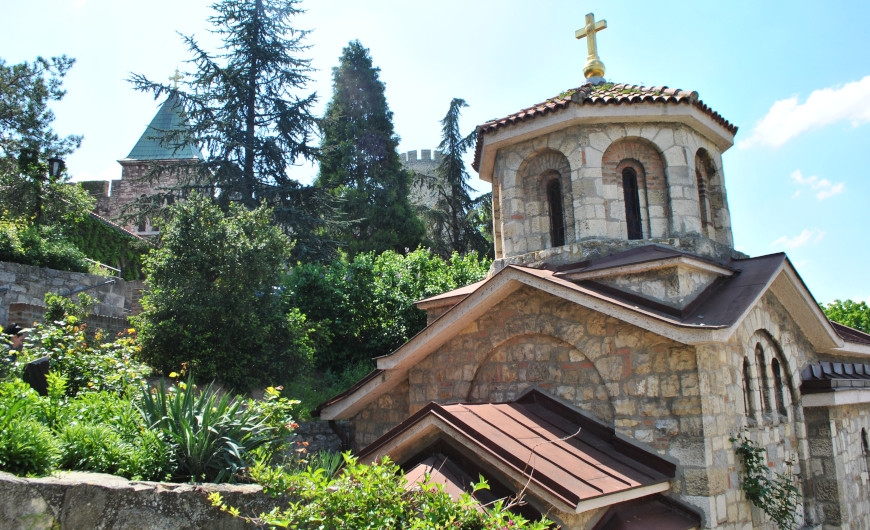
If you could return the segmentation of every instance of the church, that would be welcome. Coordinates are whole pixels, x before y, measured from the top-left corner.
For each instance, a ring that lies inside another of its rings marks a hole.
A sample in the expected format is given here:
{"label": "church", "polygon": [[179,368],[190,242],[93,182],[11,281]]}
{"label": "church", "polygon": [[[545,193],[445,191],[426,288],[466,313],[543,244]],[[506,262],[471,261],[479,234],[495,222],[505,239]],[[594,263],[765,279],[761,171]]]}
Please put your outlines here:
{"label": "church", "polygon": [[545,516],[567,529],[667,528],[777,528],[766,513],[749,501],[741,486],[747,475],[733,438],[743,436],[763,450],[767,467],[774,473],[795,473],[797,528],[870,528],[870,485],[868,481],[870,413],[870,335],[828,321],[785,253],[751,257],[734,250],[722,156],[733,144],[737,128],[699,99],[697,92],[608,82],[596,50],[595,33],[607,27],[590,14],[576,38],[585,38],[589,50],[584,85],[479,127],[473,168],[492,186],[496,261],[486,280],[416,303],[428,316],[428,326],[396,351],[377,359],[376,371],[317,409],[323,420],[350,420],[353,450],[366,462],[389,456],[413,479],[427,474],[455,494],[485,476],[493,498],[522,494],[524,514]]}

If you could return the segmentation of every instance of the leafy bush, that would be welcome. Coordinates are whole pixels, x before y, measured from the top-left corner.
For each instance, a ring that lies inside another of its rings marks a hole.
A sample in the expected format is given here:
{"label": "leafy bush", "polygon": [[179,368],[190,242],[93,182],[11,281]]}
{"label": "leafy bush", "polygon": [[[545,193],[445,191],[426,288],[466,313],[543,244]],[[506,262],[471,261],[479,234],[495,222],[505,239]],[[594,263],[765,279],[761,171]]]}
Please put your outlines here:
{"label": "leafy bush", "polygon": [[37,324],[28,336],[18,357],[18,371],[26,363],[50,354],[50,370],[62,375],[68,380],[66,394],[71,397],[85,391],[104,391],[121,394],[132,388],[137,389],[146,376],[152,372],[151,368],[135,360],[138,350],[135,332],[131,330],[111,342],[103,342],[103,335],[98,332],[90,340],[86,333],[86,325],[73,316],[68,315],[61,321]]}
{"label": "leafy bush", "polygon": [[472,253],[462,256],[455,254],[446,261],[424,248],[405,254],[389,251],[377,256],[370,254],[357,255],[351,262],[341,259],[326,265],[302,264],[292,269],[284,283],[288,306],[298,308],[307,318],[313,330],[316,366],[318,370],[340,372],[346,367],[391,352],[426,326],[426,314],[412,305],[415,301],[484,279],[491,262]]}
{"label": "leafy bush", "polygon": [[[486,511],[480,511],[476,501],[466,492],[458,501],[454,501],[441,485],[421,484],[418,488],[406,489],[405,478],[398,466],[388,461],[369,466],[360,464],[355,458],[345,455],[345,467],[337,477],[332,477],[323,468],[312,469],[293,475],[285,475],[269,486],[274,489],[277,483],[285,486],[284,493],[290,496],[289,506],[284,510],[276,510],[261,517],[262,521],[274,527],[292,527],[300,530],[330,528],[376,529],[392,528],[429,529],[434,528],[483,529],[524,528],[542,530],[548,527],[548,521],[530,522],[506,509],[503,503],[497,502]],[[210,495],[213,504],[231,513],[238,514],[238,510],[226,505],[218,492]],[[475,489],[488,488],[482,481]]]}
{"label": "leafy bush", "polygon": [[81,222],[75,224],[71,227],[69,240],[89,258],[122,270],[121,274],[124,280],[136,280],[143,278],[142,267],[142,261],[149,248],[149,244],[123,231],[112,227],[91,216],[85,216]]}
{"label": "leafy bush", "polygon": [[88,266],[85,256],[76,246],[63,236],[59,227],[42,225],[34,225],[20,219],[13,220],[5,219],[0,219],[0,261],[4,261],[68,271],[79,272],[87,272]]}
{"label": "leafy bush", "polygon": [[170,443],[166,442],[160,432],[146,428],[144,417],[129,399],[105,392],[81,394],[65,403],[60,411],[58,425],[58,438],[61,455],[58,466],[65,469],[86,470],[114,474],[134,480],[163,480],[174,471],[173,449]]}
{"label": "leafy bush", "polygon": [[162,247],[153,251],[145,261],[150,290],[142,297],[143,313],[137,317],[142,347],[140,358],[165,374],[185,366],[199,380],[216,380],[240,390],[273,383],[274,374],[293,374],[304,368],[311,353],[305,315],[282,310],[280,296],[274,291],[280,280],[283,263],[291,248],[289,240],[271,221],[271,211],[262,207],[252,211],[233,206],[226,215],[206,197],[194,195],[187,200],[172,207],[173,217],[161,233]]}
{"label": "leafy bush", "polygon": [[0,469],[17,475],[44,475],[49,473],[56,461],[57,453],[54,439],[49,429],[40,420],[45,419],[41,413],[40,398],[27,384],[19,380],[0,383]]}
{"label": "leafy bush", "polygon": [[222,395],[211,384],[199,392],[192,385],[181,383],[176,387],[167,389],[161,380],[160,386],[143,395],[141,410],[150,428],[160,430],[174,444],[177,466],[173,478],[178,480],[219,482],[232,481],[241,478],[245,469],[255,461],[254,451],[261,447],[268,446],[279,440],[282,432],[271,424],[274,420],[265,417],[252,408],[243,406],[241,401],[226,394]]}
{"label": "leafy bush", "polygon": [[90,296],[85,293],[78,293],[78,303],[67,297],[50,292],[45,295],[44,300],[46,307],[46,311],[44,314],[44,320],[48,322],[54,322],[63,320],[67,315],[75,317],[79,320],[83,320],[89,316],[93,307],[98,301],[96,298]]}

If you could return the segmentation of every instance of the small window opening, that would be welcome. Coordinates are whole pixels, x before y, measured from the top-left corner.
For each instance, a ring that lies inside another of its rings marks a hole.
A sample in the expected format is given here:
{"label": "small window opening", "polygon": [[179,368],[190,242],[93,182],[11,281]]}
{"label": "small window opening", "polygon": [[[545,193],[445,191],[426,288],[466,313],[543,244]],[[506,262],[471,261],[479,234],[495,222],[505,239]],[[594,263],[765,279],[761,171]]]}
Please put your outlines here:
{"label": "small window opening", "polygon": [[561,185],[559,179],[553,179],[547,185],[546,191],[550,214],[550,228],[551,242],[553,247],[563,246],[565,243],[565,232]]}
{"label": "small window opening", "polygon": [[762,398],[762,408],[763,412],[770,412],[772,409],[769,396],[770,387],[766,369],[766,365],[764,361],[764,351],[759,343],[756,347],[756,359],[759,377],[759,388]]}
{"label": "small window opening", "polygon": [[701,225],[703,235],[708,236],[711,223],[705,179],[699,168],[696,168],[696,179],[697,183]]}
{"label": "small window opening", "polygon": [[747,358],[744,358],[743,365],[743,387],[744,409],[747,416],[752,416],[754,412],[752,403],[751,388],[751,382],[749,362]]}
{"label": "small window opening", "polygon": [[622,178],[625,207],[627,231],[627,235],[630,240],[642,239],[643,235],[642,230],[642,225],[638,187],[637,174],[634,169],[629,167],[622,170]]}
{"label": "small window opening", "polygon": [[785,396],[780,365],[779,360],[775,358],[771,361],[771,365],[774,382],[774,389],[778,414],[783,416],[787,416],[787,411],[785,401]]}

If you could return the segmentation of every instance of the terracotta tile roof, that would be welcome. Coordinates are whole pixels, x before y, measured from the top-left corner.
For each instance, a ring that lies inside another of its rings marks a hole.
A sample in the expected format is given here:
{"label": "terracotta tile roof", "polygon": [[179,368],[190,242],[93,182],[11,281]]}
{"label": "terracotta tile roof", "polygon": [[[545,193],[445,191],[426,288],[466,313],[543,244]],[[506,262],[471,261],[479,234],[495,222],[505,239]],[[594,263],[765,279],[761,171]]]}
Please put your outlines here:
{"label": "terracotta tile roof", "polygon": [[576,88],[567,90],[552,98],[500,119],[491,120],[477,127],[477,137],[474,160],[471,166],[478,171],[482,152],[484,135],[502,128],[565,109],[572,103],[582,105],[612,105],[646,103],[691,104],[695,106],[725,128],[732,134],[736,134],[738,128],[701,101],[697,92],[670,88],[665,86],[651,87],[627,84],[602,83],[597,85],[588,83]]}
{"label": "terracotta tile roof", "polygon": [[[573,511],[588,501],[596,500],[598,506],[613,504],[603,497],[636,490],[636,497],[652,494],[646,487],[665,484],[675,476],[675,465],[616,436],[614,430],[534,389],[513,403],[462,403],[445,405],[431,403],[362,450],[359,456],[364,461],[390,454],[391,444],[408,431],[417,431],[428,422],[437,421],[452,431],[451,437],[460,437],[461,443],[493,466],[523,482],[530,481],[532,494],[549,496],[562,502]],[[402,448],[399,453],[408,454],[408,448]],[[432,440],[425,438],[423,443],[429,444]],[[626,494],[618,498],[625,501]],[[404,443],[414,445],[414,441]]]}
{"label": "terracotta tile roof", "polygon": [[801,373],[802,382],[801,389],[801,394],[805,394],[870,388],[870,364],[843,362],[818,362],[806,366]]}

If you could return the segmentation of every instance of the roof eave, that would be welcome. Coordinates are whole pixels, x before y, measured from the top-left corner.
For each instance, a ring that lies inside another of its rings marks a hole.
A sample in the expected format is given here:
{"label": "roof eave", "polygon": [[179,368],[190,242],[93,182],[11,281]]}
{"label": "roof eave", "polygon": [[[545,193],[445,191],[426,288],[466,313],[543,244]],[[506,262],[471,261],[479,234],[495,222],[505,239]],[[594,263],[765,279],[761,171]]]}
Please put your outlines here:
{"label": "roof eave", "polygon": [[623,124],[661,122],[682,123],[699,132],[713,143],[723,152],[734,144],[734,132],[714,119],[697,106],[686,101],[677,103],[659,102],[646,102],[611,104],[592,103],[586,104],[570,103],[564,108],[557,109],[546,114],[500,127],[492,132],[480,127],[477,142],[482,143],[479,149],[481,154],[478,168],[479,178],[492,183],[496,154],[499,149],[554,131],[577,125],[591,125],[605,123]]}

